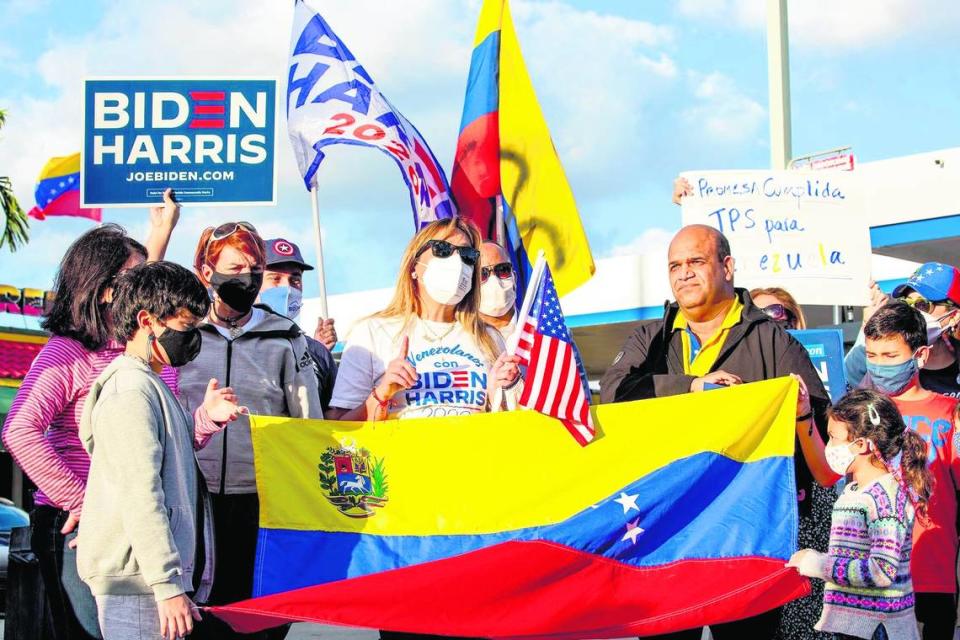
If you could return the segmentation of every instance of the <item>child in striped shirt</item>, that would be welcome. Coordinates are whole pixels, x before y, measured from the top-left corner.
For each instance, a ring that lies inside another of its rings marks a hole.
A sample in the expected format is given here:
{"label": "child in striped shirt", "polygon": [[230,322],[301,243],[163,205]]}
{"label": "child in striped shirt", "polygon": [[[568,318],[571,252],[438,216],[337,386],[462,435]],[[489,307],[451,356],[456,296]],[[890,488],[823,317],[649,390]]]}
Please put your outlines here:
{"label": "child in striped shirt", "polygon": [[830,411],[828,430],[830,437],[825,453],[831,468],[838,474],[851,474],[852,480],[834,505],[828,554],[823,554],[811,549],[803,549],[793,555],[787,565],[797,568],[802,575],[826,581],[823,612],[815,628],[820,631],[837,633],[839,638],[919,640],[920,636],[914,612],[914,596],[910,573],[911,542],[915,510],[922,518],[931,493],[931,478],[926,466],[927,445],[918,434],[904,427],[903,419],[895,404],[885,396],[872,390],[855,390],[846,395]]}

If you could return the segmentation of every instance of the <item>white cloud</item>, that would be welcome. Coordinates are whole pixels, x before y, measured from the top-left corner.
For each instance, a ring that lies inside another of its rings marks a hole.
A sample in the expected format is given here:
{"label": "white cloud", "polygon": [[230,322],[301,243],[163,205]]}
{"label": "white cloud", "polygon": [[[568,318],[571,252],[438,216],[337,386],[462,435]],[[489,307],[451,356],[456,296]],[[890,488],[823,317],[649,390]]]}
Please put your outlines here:
{"label": "white cloud", "polygon": [[653,151],[655,119],[648,111],[649,105],[675,84],[679,69],[670,54],[675,38],[672,28],[642,21],[578,10],[559,2],[519,2],[514,5],[514,16],[525,60],[558,151],[579,198],[590,198],[623,184],[636,170],[636,158]]}
{"label": "white cloud", "polygon": [[614,246],[601,257],[605,258],[628,255],[666,255],[668,246],[677,231],[658,227],[652,227],[643,231],[640,235],[625,243]]}
{"label": "white cloud", "polygon": [[740,91],[732,79],[720,73],[712,73],[704,76],[691,72],[691,79],[695,84],[693,92],[696,103],[683,111],[682,117],[688,124],[708,137],[710,142],[729,145],[759,140],[763,133],[762,129],[766,121],[766,110],[760,103]]}
{"label": "white cloud", "polygon": [[[829,47],[829,52],[837,50],[852,50],[887,44],[903,38],[937,34],[955,34],[960,24],[960,8],[957,3],[944,0],[805,0],[789,3],[788,13],[791,43],[804,47]],[[678,4],[679,13],[690,18],[755,30],[766,28],[766,3],[759,0],[682,0]]]}

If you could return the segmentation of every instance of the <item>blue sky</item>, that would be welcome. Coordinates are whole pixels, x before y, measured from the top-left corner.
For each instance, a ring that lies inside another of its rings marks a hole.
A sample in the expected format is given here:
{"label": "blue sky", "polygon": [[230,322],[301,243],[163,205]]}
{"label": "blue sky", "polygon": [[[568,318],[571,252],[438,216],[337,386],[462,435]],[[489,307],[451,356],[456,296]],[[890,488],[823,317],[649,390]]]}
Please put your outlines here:
{"label": "blue sky", "polygon": [[[763,0],[513,0],[512,6],[527,64],[578,202],[595,257],[642,252],[659,244],[679,223],[679,210],[669,202],[672,177],[687,169],[763,168],[769,165],[765,29]],[[47,158],[80,150],[80,82],[85,75],[285,75],[292,5],[284,0],[171,0],[167,2],[0,0],[7,28],[0,49],[0,108],[8,109],[8,125],[0,134],[0,175],[10,175],[25,208],[32,206],[33,181]],[[960,27],[960,6],[948,0],[808,0],[791,3],[791,57],[794,155],[850,144],[861,162],[956,146],[960,137],[960,55],[955,35]],[[312,0],[371,74],[387,97],[419,128],[448,172],[453,157],[479,0]],[[334,147],[319,175],[328,291],[338,293],[391,285],[402,247],[412,230],[408,196],[393,161],[370,149]],[[310,261],[314,256],[309,200],[297,173],[290,147],[283,134],[278,142],[280,189],[277,207],[233,209],[186,208],[167,257],[188,263],[201,229],[231,219],[251,220],[266,236],[283,235],[299,243]],[[0,250],[0,282],[46,288],[68,243],[91,224],[83,220],[53,219],[32,225],[30,245],[15,254]],[[147,230],[145,210],[107,210],[105,220],[119,222],[141,239]],[[315,292],[315,281],[307,279],[307,296]]]}

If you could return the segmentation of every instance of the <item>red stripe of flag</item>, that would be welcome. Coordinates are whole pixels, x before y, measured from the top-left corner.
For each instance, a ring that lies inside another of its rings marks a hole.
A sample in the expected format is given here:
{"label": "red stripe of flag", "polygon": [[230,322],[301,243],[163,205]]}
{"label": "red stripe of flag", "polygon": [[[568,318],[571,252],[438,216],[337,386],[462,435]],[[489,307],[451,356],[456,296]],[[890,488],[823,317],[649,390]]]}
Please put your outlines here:
{"label": "red stripe of flag", "polygon": [[575,416],[575,411],[578,399],[582,394],[578,392],[577,388],[580,383],[578,373],[575,368],[571,368],[567,379],[568,389],[568,393],[563,407],[558,412],[558,416],[562,419],[573,419]]}
{"label": "red stripe of flag", "polygon": [[567,420],[561,420],[568,431],[581,446],[586,446],[590,441],[584,436],[582,432],[573,421]]}
{"label": "red stripe of flag", "polygon": [[[528,359],[527,363],[528,369],[528,375],[523,388],[520,399],[520,404],[527,407],[533,408],[532,399],[536,393],[539,393],[539,377],[536,370],[537,363],[532,362]],[[531,346],[531,353],[534,347]],[[536,342],[536,336],[533,341]]]}
{"label": "red stripe of flag", "polygon": [[549,412],[552,415],[565,416],[567,413],[560,413],[561,405],[565,407],[569,404],[570,392],[570,379],[572,371],[571,364],[572,349],[564,342],[562,348],[562,361],[560,367],[560,373],[561,377],[557,385],[557,391],[553,402]]}
{"label": "red stripe of flag", "polygon": [[441,177],[438,169],[433,159],[430,154],[421,144],[419,140],[414,140],[414,152],[431,175],[432,178],[435,184],[445,191],[444,185],[444,181]]}
{"label": "red stripe of flag", "polygon": [[[535,347],[538,351],[534,361],[544,360],[545,366],[543,367],[537,366],[538,372],[543,372],[540,378],[540,392],[535,403],[535,409],[539,411],[543,411],[550,390],[556,358],[557,346],[555,340],[550,340],[544,345],[544,336],[537,333]],[[546,345],[546,354],[544,354],[544,347]]]}

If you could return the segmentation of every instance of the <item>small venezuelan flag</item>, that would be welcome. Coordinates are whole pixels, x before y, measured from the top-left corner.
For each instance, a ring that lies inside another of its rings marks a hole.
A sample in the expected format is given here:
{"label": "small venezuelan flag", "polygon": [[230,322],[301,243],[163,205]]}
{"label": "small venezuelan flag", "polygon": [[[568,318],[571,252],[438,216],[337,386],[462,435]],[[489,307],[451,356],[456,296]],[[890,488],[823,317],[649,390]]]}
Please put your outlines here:
{"label": "small venezuelan flag", "polygon": [[36,206],[29,211],[29,216],[42,221],[48,216],[70,216],[86,218],[98,222],[102,221],[102,210],[98,208],[80,208],[80,153],[68,156],[51,158],[45,165],[39,177],[35,192]]}
{"label": "small venezuelan flag", "polygon": [[249,632],[297,620],[448,636],[498,638],[612,638],[663,633],[752,616],[809,593],[808,581],[783,565],[795,550],[798,525],[793,460],[797,382],[785,378],[704,393],[595,407],[598,438],[587,448],[580,447],[550,418],[532,411],[371,423],[332,422],[263,417],[251,418],[260,506],[260,528],[253,599],[210,609],[239,631]]}

